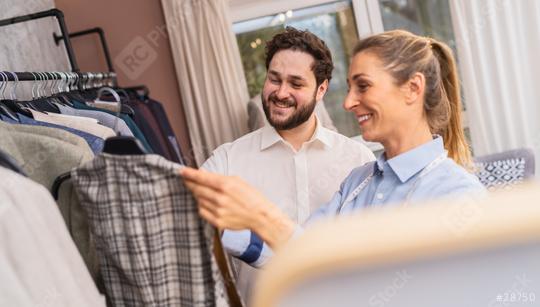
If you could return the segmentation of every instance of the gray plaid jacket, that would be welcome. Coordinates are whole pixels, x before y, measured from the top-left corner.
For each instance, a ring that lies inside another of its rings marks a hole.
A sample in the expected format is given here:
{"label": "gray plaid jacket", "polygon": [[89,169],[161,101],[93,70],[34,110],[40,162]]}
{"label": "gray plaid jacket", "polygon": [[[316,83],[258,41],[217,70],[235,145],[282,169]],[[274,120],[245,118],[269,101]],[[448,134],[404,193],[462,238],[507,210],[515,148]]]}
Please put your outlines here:
{"label": "gray plaid jacket", "polygon": [[179,175],[179,171],[182,166],[155,155],[140,155],[127,156],[100,154],[92,161],[72,171],[72,177],[79,198],[88,215],[91,231],[95,238],[98,256],[108,298],[113,306],[228,306],[222,278],[212,252],[214,229],[199,217],[196,202],[188,191]]}

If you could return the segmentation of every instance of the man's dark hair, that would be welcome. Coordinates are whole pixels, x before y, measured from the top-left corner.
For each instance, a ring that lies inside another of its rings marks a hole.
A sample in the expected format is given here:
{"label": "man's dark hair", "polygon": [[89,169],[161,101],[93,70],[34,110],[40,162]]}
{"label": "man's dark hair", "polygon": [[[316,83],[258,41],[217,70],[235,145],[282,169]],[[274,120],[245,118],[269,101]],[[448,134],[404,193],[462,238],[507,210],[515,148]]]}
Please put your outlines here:
{"label": "man's dark hair", "polygon": [[326,79],[330,80],[332,75],[333,63],[331,53],[324,41],[319,38],[315,35],[307,30],[303,31],[290,27],[286,27],[285,31],[274,36],[271,40],[266,43],[266,69],[268,70],[270,62],[275,54],[282,50],[288,50],[301,51],[309,54],[315,59],[311,69],[314,73],[318,87]]}

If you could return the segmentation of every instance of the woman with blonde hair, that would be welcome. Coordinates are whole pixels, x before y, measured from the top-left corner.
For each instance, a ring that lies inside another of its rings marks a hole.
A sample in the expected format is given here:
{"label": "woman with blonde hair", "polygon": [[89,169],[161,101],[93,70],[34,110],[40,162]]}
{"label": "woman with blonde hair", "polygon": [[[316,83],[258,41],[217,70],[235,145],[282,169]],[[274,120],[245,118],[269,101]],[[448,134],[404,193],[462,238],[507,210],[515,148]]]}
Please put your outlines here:
{"label": "woman with blonde hair", "polygon": [[[461,125],[461,105],[456,64],[450,48],[443,43],[431,38],[421,37],[402,30],[381,33],[361,40],[355,47],[348,75],[349,90],[343,107],[357,116],[364,140],[382,143],[385,152],[376,161],[353,169],[330,201],[312,214],[311,219],[356,212],[368,207],[404,205],[442,197],[476,197],[486,192],[476,177],[467,170],[472,168],[471,155]],[[302,230],[264,196],[237,177],[229,177],[187,168],[182,171],[182,175],[198,201],[200,215],[218,228],[233,230],[250,229],[254,234],[249,242],[234,245],[239,249],[236,254],[248,251],[258,253],[256,263],[261,264],[261,260],[269,255],[260,240],[275,249]]]}

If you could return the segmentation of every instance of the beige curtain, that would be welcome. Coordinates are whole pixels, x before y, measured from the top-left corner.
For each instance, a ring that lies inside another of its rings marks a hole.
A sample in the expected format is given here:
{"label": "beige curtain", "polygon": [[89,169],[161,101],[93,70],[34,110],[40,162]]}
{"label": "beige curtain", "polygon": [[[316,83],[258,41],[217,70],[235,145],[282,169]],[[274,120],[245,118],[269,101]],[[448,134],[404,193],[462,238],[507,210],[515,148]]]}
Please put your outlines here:
{"label": "beige curtain", "polygon": [[201,165],[216,147],[226,142],[234,140],[247,132],[247,112],[246,107],[249,97],[240,56],[228,10],[227,0],[161,0],[166,21],[182,99],[186,112],[187,122],[197,164]]}
{"label": "beige curtain", "polygon": [[[540,106],[539,102],[540,94],[537,78],[540,64],[540,0],[522,0],[518,1],[504,0],[495,1],[489,0],[450,0],[450,5],[456,38],[465,98],[474,151],[476,155],[490,154],[522,147],[528,147],[534,149],[536,157],[540,157]],[[536,163],[536,173],[540,172],[540,164]]]}

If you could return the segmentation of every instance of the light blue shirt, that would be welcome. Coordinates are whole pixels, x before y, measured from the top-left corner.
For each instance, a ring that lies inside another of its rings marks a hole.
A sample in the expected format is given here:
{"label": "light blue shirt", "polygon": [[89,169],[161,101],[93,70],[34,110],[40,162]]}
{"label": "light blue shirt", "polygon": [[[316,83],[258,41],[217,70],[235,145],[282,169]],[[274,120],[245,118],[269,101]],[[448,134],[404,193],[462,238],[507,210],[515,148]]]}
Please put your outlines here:
{"label": "light blue shirt", "polygon": [[[432,141],[424,144],[391,159],[387,160],[384,153],[376,161],[354,169],[342,183],[339,191],[335,193],[331,201],[312,214],[306,224],[321,218],[360,211],[369,207],[386,206],[398,206],[405,203],[412,204],[439,198],[478,198],[486,195],[486,190],[477,177],[458,165],[451,159],[446,157],[442,137],[436,136]],[[246,238],[223,238],[226,247],[245,248],[231,254],[244,255],[248,254],[252,266],[263,266],[271,256],[271,250],[264,244],[259,244],[252,234],[250,244],[246,243]],[[349,197],[354,190],[371,175],[374,176],[355,197]],[[294,236],[302,232],[302,228],[298,227]],[[427,166],[438,160],[433,168]],[[431,170],[425,172],[426,167]]]}

